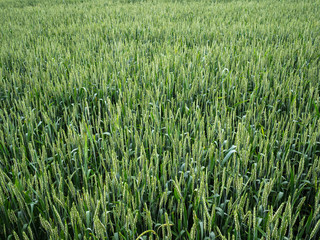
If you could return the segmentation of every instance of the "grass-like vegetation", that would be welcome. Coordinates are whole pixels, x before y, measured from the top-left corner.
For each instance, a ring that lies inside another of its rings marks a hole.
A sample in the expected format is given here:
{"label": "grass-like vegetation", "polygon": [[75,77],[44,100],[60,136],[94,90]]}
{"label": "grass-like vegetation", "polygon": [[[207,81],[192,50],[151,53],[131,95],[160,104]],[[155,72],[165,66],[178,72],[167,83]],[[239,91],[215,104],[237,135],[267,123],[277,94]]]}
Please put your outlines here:
{"label": "grass-like vegetation", "polygon": [[88,0],[0,0],[0,239],[128,239],[318,239],[320,235],[320,74],[320,1],[291,1],[225,1],[159,2]]}

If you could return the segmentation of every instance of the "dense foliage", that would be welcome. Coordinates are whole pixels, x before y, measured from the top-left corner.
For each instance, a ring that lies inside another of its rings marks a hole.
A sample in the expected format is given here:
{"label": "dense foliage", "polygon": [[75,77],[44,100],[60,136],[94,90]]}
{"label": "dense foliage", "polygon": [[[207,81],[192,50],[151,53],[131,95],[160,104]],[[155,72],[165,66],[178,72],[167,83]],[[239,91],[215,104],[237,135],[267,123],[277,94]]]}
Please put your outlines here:
{"label": "dense foliage", "polygon": [[64,0],[0,0],[0,239],[241,239],[318,239],[320,235],[320,74],[320,1],[297,1],[206,1],[192,2],[148,1]]}

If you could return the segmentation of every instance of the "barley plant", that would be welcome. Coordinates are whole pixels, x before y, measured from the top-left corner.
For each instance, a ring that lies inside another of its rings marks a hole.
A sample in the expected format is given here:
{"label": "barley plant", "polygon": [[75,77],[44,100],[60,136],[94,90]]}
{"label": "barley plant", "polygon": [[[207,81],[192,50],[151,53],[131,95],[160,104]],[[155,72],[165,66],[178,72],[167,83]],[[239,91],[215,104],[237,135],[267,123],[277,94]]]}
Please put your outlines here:
{"label": "barley plant", "polygon": [[0,239],[30,240],[35,239],[105,239],[116,240],[201,239],[205,240],[222,239],[320,239],[320,0],[262,0],[214,1],[64,0],[0,0]]}

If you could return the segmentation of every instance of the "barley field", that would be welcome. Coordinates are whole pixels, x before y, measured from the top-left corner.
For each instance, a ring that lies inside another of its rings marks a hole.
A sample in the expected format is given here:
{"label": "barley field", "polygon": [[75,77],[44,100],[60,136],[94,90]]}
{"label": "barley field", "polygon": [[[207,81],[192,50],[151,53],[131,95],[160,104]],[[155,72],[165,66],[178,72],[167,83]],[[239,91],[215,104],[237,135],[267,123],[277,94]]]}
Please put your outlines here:
{"label": "barley field", "polygon": [[125,240],[192,239],[202,240],[225,239],[244,240],[265,239],[320,239],[320,0],[299,0],[177,1],[89,0],[0,0],[0,239],[26,240],[39,239],[96,239]]}

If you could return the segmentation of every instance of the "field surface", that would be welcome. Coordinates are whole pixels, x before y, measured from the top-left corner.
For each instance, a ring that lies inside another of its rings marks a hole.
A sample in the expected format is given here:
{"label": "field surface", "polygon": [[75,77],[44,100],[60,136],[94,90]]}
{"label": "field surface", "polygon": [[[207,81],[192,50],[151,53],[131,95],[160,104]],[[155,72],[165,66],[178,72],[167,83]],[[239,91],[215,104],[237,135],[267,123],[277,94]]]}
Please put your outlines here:
{"label": "field surface", "polygon": [[216,239],[320,239],[320,0],[280,1],[275,0],[247,1],[146,1],[68,0],[0,0],[0,239],[66,239],[108,239],[112,240],[183,239],[211,240]]}

